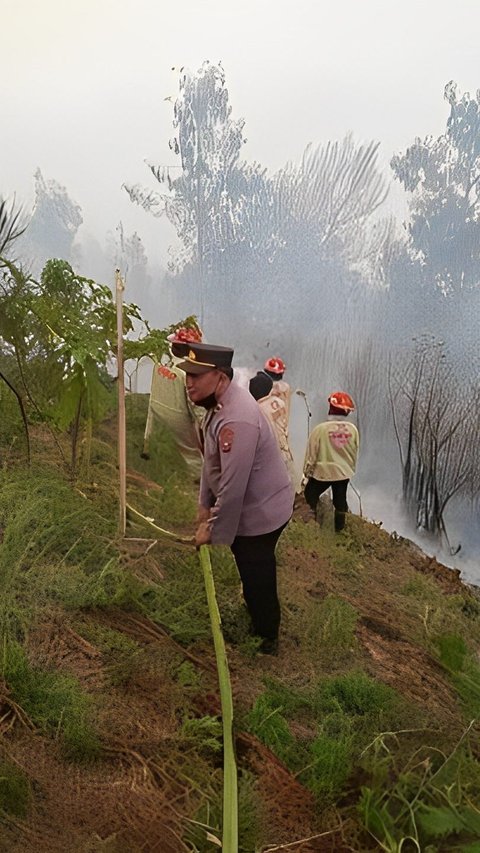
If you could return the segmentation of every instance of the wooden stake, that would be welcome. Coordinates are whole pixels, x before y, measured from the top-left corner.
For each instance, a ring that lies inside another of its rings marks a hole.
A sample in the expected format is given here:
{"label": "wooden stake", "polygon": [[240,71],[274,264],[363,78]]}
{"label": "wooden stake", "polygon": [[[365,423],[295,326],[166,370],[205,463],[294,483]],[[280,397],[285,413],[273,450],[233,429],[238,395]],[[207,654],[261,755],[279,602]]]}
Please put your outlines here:
{"label": "wooden stake", "polygon": [[125,536],[126,526],[126,434],[125,401],[124,366],[123,347],[123,295],[125,286],[118,267],[115,271],[117,325],[117,374],[118,396],[118,448],[119,470],[119,526],[121,535]]}

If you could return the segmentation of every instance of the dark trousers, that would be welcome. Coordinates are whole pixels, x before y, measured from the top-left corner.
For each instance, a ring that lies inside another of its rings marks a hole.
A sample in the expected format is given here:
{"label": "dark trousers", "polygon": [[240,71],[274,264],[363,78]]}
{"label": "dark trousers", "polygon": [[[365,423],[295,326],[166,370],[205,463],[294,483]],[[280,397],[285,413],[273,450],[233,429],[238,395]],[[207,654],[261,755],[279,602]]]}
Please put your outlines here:
{"label": "dark trousers", "polygon": [[346,498],[349,480],[331,481],[320,481],[313,478],[309,478],[304,490],[305,499],[312,510],[316,510],[320,495],[330,487],[332,488],[332,494],[335,511],[334,522],[337,533],[345,527],[345,515],[348,511],[347,496]]}
{"label": "dark trousers", "polygon": [[286,524],[271,532],[256,536],[237,536],[232,543],[231,547],[241,579],[244,599],[251,618],[255,635],[270,640],[275,640],[278,636],[280,621],[280,607],[277,592],[276,565],[275,548],[280,535]]}

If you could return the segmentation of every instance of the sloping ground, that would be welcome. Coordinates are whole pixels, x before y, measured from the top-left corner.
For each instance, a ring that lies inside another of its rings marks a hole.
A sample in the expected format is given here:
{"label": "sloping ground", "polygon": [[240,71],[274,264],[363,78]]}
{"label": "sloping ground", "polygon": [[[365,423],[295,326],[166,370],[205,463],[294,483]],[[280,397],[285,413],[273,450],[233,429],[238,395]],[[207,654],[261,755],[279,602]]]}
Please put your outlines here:
{"label": "sloping ground", "polygon": [[[207,852],[219,848],[211,838],[221,834],[222,763],[219,695],[202,578],[195,551],[189,546],[151,539],[151,529],[130,523],[124,542],[116,536],[116,471],[113,424],[105,424],[84,456],[78,482],[73,488],[60,473],[46,436],[42,468],[30,473],[11,465],[0,478],[0,522],[4,532],[0,553],[3,659],[0,699],[1,754],[0,759],[0,851]],[[235,569],[227,549],[214,550],[212,556],[231,672],[237,723],[236,742],[240,775],[240,850],[244,853],[272,850],[302,851],[391,850],[412,832],[412,814],[421,847],[405,840],[402,850],[473,851],[480,793],[479,736],[480,696],[478,657],[480,646],[480,602],[476,592],[463,585],[454,572],[425,557],[415,546],[353,516],[344,535],[334,536],[328,506],[322,526],[310,520],[301,501],[279,547],[279,584],[283,618],[279,657],[258,655],[246,618]],[[168,435],[160,433],[148,461],[139,459],[146,401],[129,399],[129,503],[176,532],[192,531],[196,489],[188,480]]]}

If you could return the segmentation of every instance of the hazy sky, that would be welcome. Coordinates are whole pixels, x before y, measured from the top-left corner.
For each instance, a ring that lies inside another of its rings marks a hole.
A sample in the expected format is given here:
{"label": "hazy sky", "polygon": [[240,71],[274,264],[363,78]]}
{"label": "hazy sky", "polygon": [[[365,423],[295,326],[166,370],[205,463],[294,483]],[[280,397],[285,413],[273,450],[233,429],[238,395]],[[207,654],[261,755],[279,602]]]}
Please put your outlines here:
{"label": "hazy sky", "polygon": [[145,158],[158,163],[175,163],[167,143],[172,134],[172,103],[164,99],[178,92],[178,75],[171,67],[197,69],[205,59],[223,62],[234,115],[246,118],[246,156],[274,169],[290,159],[298,159],[307,143],[341,137],[351,129],[358,140],[380,139],[385,164],[393,152],[402,150],[417,136],[442,133],[448,112],[443,96],[444,84],[454,78],[462,91],[480,88],[480,0],[382,0],[223,0],[185,0],[178,2],[140,0],[1,0],[2,45],[0,55],[0,78],[2,82],[2,125],[0,137],[0,193],[27,203],[32,199],[34,170],[39,166],[45,178],[60,181],[83,209],[86,228],[100,240],[122,220],[127,231],[137,230],[144,239],[150,259],[166,261],[163,242],[156,220],[131,204],[121,186],[124,181],[156,185],[143,163]]}

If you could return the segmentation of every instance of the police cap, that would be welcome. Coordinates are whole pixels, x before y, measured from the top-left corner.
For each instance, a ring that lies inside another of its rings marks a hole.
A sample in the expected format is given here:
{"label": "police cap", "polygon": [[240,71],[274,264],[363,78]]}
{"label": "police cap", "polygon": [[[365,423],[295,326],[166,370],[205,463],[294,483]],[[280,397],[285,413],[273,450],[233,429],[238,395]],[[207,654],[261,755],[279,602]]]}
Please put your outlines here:
{"label": "police cap", "polygon": [[204,373],[214,369],[231,367],[234,350],[228,347],[219,346],[211,344],[192,343],[188,345],[188,350],[184,355],[184,360],[177,366],[187,373],[196,374]]}

